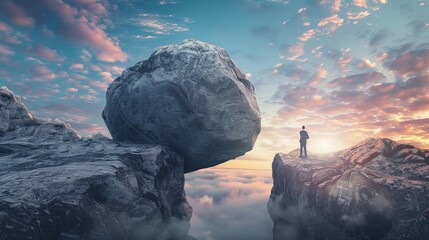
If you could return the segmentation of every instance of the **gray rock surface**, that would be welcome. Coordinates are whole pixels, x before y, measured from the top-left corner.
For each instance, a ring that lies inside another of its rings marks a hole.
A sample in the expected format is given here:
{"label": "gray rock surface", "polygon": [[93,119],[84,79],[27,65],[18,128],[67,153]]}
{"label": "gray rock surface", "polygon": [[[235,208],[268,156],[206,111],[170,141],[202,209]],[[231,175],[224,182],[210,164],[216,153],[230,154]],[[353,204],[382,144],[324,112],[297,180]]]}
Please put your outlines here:
{"label": "gray rock surface", "polygon": [[[26,124],[16,124],[8,131],[0,134],[0,239],[5,240],[127,240],[135,240],[152,239],[157,240],[194,239],[187,235],[192,209],[186,200],[184,189],[184,160],[180,155],[166,147],[158,145],[149,145],[116,142],[99,134],[89,138],[76,138],[74,129],[60,121],[31,117]],[[31,116],[23,104],[18,102],[18,107],[25,110],[17,116]],[[16,112],[10,103],[6,105],[10,114]],[[10,99],[19,99],[13,95]],[[8,119],[2,114],[3,120]],[[12,117],[11,122],[17,120]]]}
{"label": "gray rock surface", "polygon": [[274,239],[390,239],[427,239],[429,232],[429,150],[419,149],[407,144],[400,144],[388,139],[381,139],[371,138],[349,149],[331,154],[312,154],[306,159],[299,159],[299,151],[293,151],[288,154],[279,153],[275,157],[273,163],[273,180],[274,184],[268,205],[269,212],[274,222]]}
{"label": "gray rock surface", "polygon": [[186,40],[180,44],[157,48],[147,60],[139,62],[134,66],[125,70],[108,88],[106,98],[106,106],[103,112],[103,117],[113,138],[120,141],[130,141],[168,145],[185,157],[185,172],[189,172],[219,164],[242,155],[251,149],[260,131],[260,112],[255,98],[254,87],[229,57],[224,49],[207,43],[195,40]]}

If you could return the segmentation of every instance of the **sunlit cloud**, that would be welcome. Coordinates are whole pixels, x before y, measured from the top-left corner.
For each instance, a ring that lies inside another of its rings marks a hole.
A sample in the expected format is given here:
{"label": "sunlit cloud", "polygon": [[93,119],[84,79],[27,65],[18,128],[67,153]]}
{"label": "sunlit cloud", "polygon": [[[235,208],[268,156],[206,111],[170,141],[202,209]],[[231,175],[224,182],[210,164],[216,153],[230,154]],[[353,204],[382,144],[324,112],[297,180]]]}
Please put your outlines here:
{"label": "sunlit cloud", "polygon": [[301,41],[306,41],[312,38],[315,34],[316,33],[314,29],[309,29],[309,30],[300,36],[299,39]]}
{"label": "sunlit cloud", "polygon": [[329,32],[333,32],[343,25],[344,20],[337,15],[336,14],[329,17],[322,19],[318,24],[319,27],[324,27],[325,30]]}
{"label": "sunlit cloud", "polygon": [[352,4],[355,6],[367,8],[367,0],[353,0]]}
{"label": "sunlit cloud", "polygon": [[361,11],[363,12],[352,13],[348,12],[347,15],[348,19],[352,20],[356,20],[363,19],[369,16],[370,15],[369,11]]}

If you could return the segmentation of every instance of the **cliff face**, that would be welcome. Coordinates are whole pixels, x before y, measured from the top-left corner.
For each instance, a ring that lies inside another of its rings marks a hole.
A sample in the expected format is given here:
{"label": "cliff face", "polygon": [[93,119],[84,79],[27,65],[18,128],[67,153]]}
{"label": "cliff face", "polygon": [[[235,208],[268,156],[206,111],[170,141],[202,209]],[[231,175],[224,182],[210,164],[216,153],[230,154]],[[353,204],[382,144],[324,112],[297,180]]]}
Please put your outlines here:
{"label": "cliff face", "polygon": [[[129,240],[154,239],[188,239],[187,235],[192,209],[186,200],[184,189],[184,159],[171,149],[157,145],[147,145],[115,142],[100,135],[89,138],[82,138],[69,126],[60,121],[33,117],[17,98],[8,90],[8,99],[3,98],[1,107],[8,115],[3,115],[3,121],[10,120],[11,124],[5,124],[0,135],[0,239],[9,240],[33,239],[38,240],[71,239],[112,240],[125,239]],[[18,116],[29,116],[23,121],[19,120]],[[17,106],[21,107],[20,111],[13,110]]]}
{"label": "cliff face", "polygon": [[285,154],[280,153],[275,156],[273,163],[273,178],[274,184],[268,205],[269,212],[274,222],[274,239],[426,239],[429,234],[429,180],[429,151],[416,148],[410,145],[399,144],[389,139],[379,139],[371,138],[349,149],[331,154],[312,155],[308,158],[302,160],[298,156],[299,152],[295,151]]}

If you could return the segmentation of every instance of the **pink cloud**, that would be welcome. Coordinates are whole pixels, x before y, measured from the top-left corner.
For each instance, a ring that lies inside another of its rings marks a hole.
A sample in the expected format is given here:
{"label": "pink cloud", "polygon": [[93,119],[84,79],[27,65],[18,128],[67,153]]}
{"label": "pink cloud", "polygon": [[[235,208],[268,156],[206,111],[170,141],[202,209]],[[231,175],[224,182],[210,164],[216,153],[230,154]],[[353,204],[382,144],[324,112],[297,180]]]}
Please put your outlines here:
{"label": "pink cloud", "polygon": [[79,90],[76,88],[67,88],[67,91],[73,93],[73,92],[77,92]]}
{"label": "pink cloud", "polygon": [[94,81],[90,81],[90,85],[91,85],[100,89],[104,91],[108,88],[109,84],[108,82]]}
{"label": "pink cloud", "polygon": [[27,53],[28,53],[34,56],[40,57],[46,60],[51,61],[55,61],[53,62],[59,61],[63,61],[63,58],[59,55],[57,51],[49,48],[45,46],[38,44],[37,45],[33,45],[33,46],[27,49]]}
{"label": "pink cloud", "polygon": [[324,67],[322,64],[317,70],[313,73],[308,81],[309,85],[313,87],[317,86],[320,82],[321,80],[326,79],[329,73],[328,72]]}
{"label": "pink cloud", "polygon": [[0,31],[5,32],[11,32],[12,30],[12,28],[10,26],[3,22],[0,22]]}
{"label": "pink cloud", "polygon": [[9,46],[1,45],[0,43],[0,57],[9,56],[14,55],[16,53],[8,47]]}
{"label": "pink cloud", "polygon": [[40,81],[45,81],[52,80],[56,78],[56,74],[54,73],[46,67],[44,66],[36,66],[31,69],[33,80]]}
{"label": "pink cloud", "polygon": [[111,73],[109,72],[99,72],[100,75],[104,77],[103,78],[104,81],[109,83],[113,81],[113,78]]}
{"label": "pink cloud", "polygon": [[[107,12],[104,7],[100,3],[93,1],[76,1],[81,8],[75,8],[61,0],[54,1],[50,0],[35,0],[31,4],[19,3],[19,6],[9,0],[5,0],[0,6],[4,8],[5,12],[19,12],[20,15],[14,14],[6,14],[9,19],[13,22],[20,25],[34,25],[34,23],[41,25],[45,24],[46,18],[41,15],[41,12],[50,17],[56,17],[54,24],[54,32],[68,40],[79,44],[89,48],[93,51],[99,60],[109,62],[113,62],[117,61],[124,62],[129,57],[120,47],[118,42],[109,37],[105,31],[106,25],[101,22],[107,21]],[[16,18],[20,19],[19,22]]]}
{"label": "pink cloud", "polygon": [[117,66],[106,66],[106,69],[114,74],[119,75],[121,75],[124,69],[124,68]]}
{"label": "pink cloud", "polygon": [[75,63],[71,65],[70,68],[71,69],[83,69],[84,67],[84,65],[82,64]]}

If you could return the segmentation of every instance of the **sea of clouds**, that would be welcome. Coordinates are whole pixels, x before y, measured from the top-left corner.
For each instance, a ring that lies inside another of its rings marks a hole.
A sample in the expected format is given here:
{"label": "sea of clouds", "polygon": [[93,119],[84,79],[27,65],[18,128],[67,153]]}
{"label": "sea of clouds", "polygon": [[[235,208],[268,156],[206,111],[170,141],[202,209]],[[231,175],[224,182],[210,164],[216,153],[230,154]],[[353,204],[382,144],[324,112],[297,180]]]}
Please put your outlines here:
{"label": "sea of clouds", "polygon": [[193,215],[191,221],[190,235],[200,240],[240,240],[263,239],[272,239],[272,234],[273,224],[267,210],[267,203],[272,185],[271,170],[206,169],[184,175],[187,181],[185,187],[187,198],[193,209]]}

